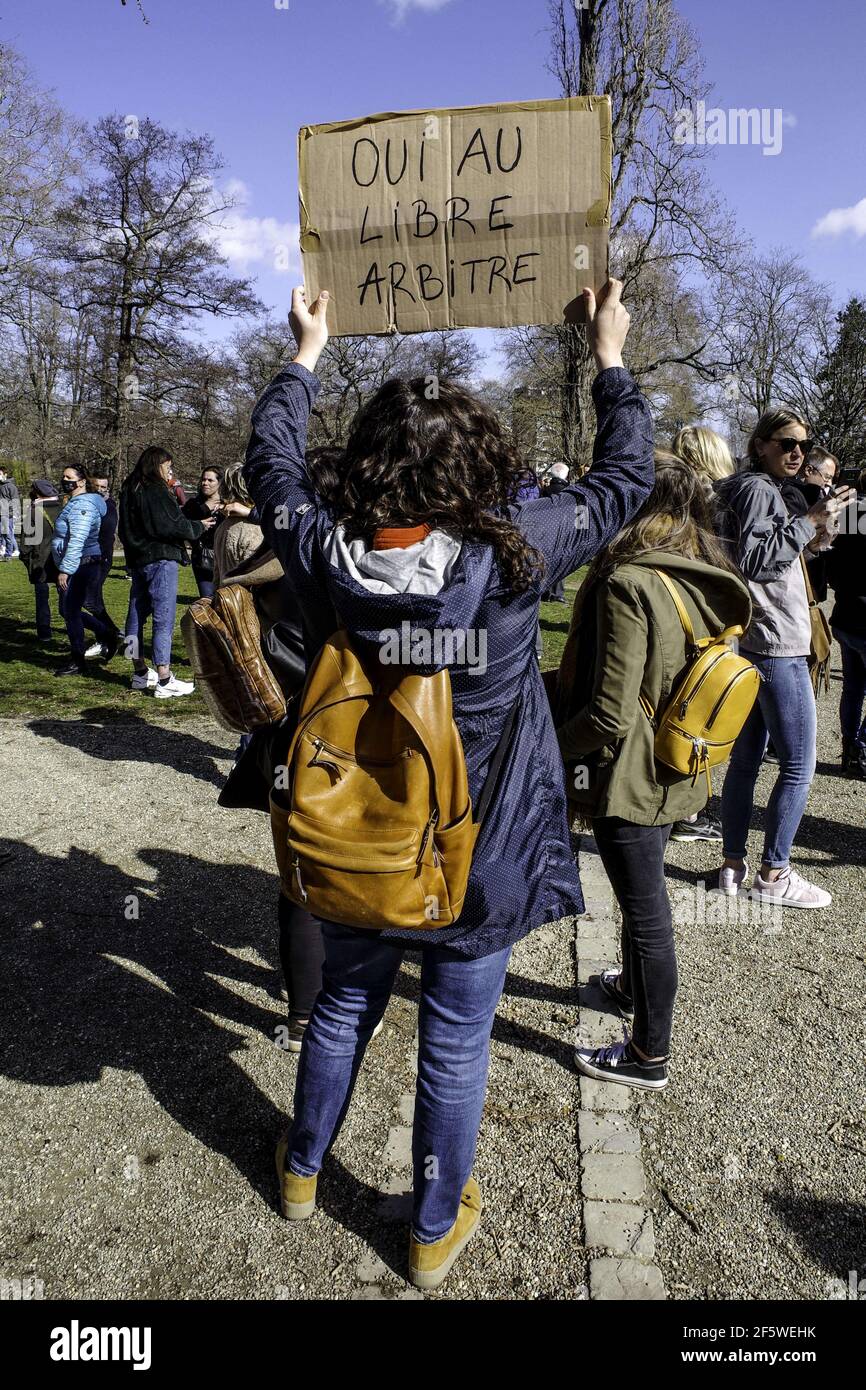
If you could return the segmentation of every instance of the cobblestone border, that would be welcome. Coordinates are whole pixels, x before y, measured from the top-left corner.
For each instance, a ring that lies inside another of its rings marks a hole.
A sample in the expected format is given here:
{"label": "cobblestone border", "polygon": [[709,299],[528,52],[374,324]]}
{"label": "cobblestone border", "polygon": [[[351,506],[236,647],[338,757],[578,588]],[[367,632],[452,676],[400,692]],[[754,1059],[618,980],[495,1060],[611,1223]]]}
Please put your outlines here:
{"label": "cobblestone border", "polygon": [[[645,1205],[646,1187],[634,1090],[581,1076],[577,1142],[580,1153],[584,1240],[589,1252],[589,1298],[595,1300],[665,1300],[667,1295],[660,1269],[655,1262],[655,1241],[652,1215]],[[616,1016],[595,1007],[602,1001],[597,986],[588,985],[590,978],[619,959],[619,911],[591,835],[581,835],[579,864],[586,908],[585,915],[576,921],[575,942],[579,996],[577,1038],[581,1044],[600,1045],[615,1040],[619,1025]]]}

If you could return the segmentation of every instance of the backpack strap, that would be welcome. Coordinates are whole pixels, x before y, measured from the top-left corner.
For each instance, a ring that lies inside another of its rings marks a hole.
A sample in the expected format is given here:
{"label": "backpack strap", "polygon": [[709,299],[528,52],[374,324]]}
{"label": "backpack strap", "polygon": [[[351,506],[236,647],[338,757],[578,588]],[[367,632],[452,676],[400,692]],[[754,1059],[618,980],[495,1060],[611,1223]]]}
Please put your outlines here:
{"label": "backpack strap", "polygon": [[480,826],[483,822],[498,786],[502,768],[510,749],[522,701],[522,694],[514,702],[506,718],[497,746],[490,763],[485,781],[475,811],[474,821]]}
{"label": "backpack strap", "polygon": [[658,569],[651,570],[662,582],[673,600],[685,634],[687,645],[697,651],[718,642],[742,635],[743,631],[742,625],[736,624],[725,628],[718,633],[702,639],[696,639],[691,621],[687,611],[672,580],[662,571]]}
{"label": "backpack strap", "polygon": [[690,618],[673,582],[662,570],[653,569],[653,573],[660,579],[672,598],[686,637],[687,644],[692,647],[696,646],[694,631]]}

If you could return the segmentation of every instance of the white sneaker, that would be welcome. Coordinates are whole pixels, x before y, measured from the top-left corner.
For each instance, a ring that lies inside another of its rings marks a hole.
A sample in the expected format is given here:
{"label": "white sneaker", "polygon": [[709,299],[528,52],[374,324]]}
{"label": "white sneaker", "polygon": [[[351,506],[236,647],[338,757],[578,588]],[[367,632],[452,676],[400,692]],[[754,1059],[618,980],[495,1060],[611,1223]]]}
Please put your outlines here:
{"label": "white sneaker", "polygon": [[789,866],[779,874],[778,878],[770,882],[763,880],[759,871],[756,875],[750,894],[751,898],[758,901],[776,903],[782,906],[805,909],[825,908],[833,902],[831,894],[808,882]]}
{"label": "white sneaker", "polygon": [[85,659],[91,660],[101,657],[106,650],[100,642],[94,642],[84,651]]}
{"label": "white sneaker", "polygon": [[733,896],[737,895],[748,873],[748,864],[745,860],[742,869],[723,867],[719,873],[718,891],[724,895]]}
{"label": "white sneaker", "polygon": [[152,668],[148,668],[145,673],[135,673],[131,680],[131,690],[145,690],[152,689],[158,685],[158,674],[156,670]]}
{"label": "white sneaker", "polygon": [[160,699],[191,695],[195,689],[194,682],[181,681],[171,672],[168,680],[164,685],[157,681],[154,691],[155,697]]}

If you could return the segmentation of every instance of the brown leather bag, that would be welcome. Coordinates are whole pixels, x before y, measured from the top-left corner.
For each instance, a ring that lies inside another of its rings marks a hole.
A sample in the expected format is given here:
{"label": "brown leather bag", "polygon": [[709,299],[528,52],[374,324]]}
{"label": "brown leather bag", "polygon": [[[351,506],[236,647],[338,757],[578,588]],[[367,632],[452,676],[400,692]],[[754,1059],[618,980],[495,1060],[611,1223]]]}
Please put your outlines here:
{"label": "brown leather bag", "polygon": [[198,685],[211,712],[222,726],[237,732],[250,732],[263,725],[279,721],[286,714],[286,699],[262,653],[260,624],[256,611],[252,591],[248,588],[229,583],[218,589],[212,598],[199,599],[189,607],[181,622],[181,630]]}
{"label": "brown leather bag", "polygon": [[446,669],[428,677],[394,669],[393,678],[383,680],[381,667],[367,669],[350,644],[348,634],[342,630],[329,639],[312,665],[302,697],[297,727],[288,751],[285,795],[278,788],[271,795],[272,830],[283,893],[318,917],[356,927],[430,930],[456,922],[462,909],[477,834],[512,735],[517,705],[510,714],[479,802],[479,818],[474,822],[462,742],[453,718],[450,676]]}
{"label": "brown leather bag", "polygon": [[823,681],[825,690],[830,690],[830,658],[832,647],[832,637],[830,628],[826,618],[815,597],[805,557],[801,552],[800,559],[803,572],[808,603],[811,628],[811,640],[808,667],[816,696]]}

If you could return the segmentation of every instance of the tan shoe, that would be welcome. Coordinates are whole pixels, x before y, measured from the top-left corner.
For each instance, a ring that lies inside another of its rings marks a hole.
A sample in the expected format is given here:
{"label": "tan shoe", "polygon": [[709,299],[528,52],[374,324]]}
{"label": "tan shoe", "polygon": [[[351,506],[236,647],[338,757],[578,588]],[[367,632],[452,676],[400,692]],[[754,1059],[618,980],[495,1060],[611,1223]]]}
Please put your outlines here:
{"label": "tan shoe", "polygon": [[279,1140],[276,1151],[276,1167],[280,1185],[281,1211],[284,1218],[296,1221],[307,1219],[313,1214],[316,1204],[317,1175],[306,1177],[293,1174],[284,1168],[288,1145],[288,1133]]}
{"label": "tan shoe", "polygon": [[423,1244],[410,1237],[409,1272],[410,1281],[417,1287],[424,1290],[433,1290],[443,1283],[457,1257],[474,1234],[479,1224],[482,1204],[480,1190],[476,1181],[470,1176],[463,1191],[457,1218],[451,1230],[443,1237],[431,1244]]}

